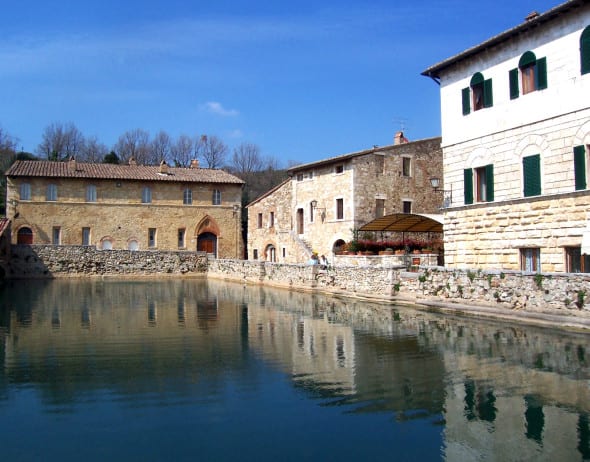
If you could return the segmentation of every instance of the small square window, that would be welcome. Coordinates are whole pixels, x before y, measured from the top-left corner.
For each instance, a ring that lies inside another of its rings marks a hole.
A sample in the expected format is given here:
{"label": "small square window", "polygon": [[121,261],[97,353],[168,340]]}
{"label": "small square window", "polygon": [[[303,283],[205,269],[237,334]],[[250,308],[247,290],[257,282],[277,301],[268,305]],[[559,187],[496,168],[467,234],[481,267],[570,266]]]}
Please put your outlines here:
{"label": "small square window", "polygon": [[335,173],[338,174],[342,174],[344,171],[344,166],[342,164],[335,166]]}

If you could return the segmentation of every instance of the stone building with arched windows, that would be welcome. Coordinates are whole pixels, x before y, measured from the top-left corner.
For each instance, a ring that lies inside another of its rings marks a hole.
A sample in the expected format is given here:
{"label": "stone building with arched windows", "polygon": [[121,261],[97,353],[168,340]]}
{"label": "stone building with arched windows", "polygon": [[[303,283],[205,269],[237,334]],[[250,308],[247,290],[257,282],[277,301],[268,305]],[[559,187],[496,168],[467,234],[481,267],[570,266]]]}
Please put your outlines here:
{"label": "stone building with arched windows", "polygon": [[12,244],[88,245],[103,249],[204,251],[222,258],[242,258],[243,248],[240,225],[241,221],[241,196],[243,181],[221,170],[199,168],[196,161],[188,168],[171,168],[164,162],[159,166],[123,165],[80,163],[73,160],[65,162],[39,161],[17,161],[7,172],[7,217],[12,221]]}

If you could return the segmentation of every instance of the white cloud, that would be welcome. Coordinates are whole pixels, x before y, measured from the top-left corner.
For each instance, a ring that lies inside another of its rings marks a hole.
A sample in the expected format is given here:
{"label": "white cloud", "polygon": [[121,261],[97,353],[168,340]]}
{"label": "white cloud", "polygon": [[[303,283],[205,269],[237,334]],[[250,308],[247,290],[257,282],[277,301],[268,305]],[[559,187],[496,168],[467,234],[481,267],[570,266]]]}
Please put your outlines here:
{"label": "white cloud", "polygon": [[239,115],[238,111],[234,109],[225,109],[221,103],[212,101],[213,102],[207,102],[201,105],[201,109],[212,114],[217,115],[224,117],[234,117]]}

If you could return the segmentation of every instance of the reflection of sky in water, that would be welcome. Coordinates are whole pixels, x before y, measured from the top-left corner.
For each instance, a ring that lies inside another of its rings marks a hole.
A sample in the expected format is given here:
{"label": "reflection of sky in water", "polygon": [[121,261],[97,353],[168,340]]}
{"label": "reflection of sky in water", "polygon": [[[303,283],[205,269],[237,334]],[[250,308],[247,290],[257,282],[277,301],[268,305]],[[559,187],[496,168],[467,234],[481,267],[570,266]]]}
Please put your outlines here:
{"label": "reflection of sky in water", "polygon": [[6,460],[43,458],[130,459],[150,460],[199,458],[292,459],[381,459],[396,454],[396,460],[471,459],[491,460],[530,459],[578,460],[590,456],[588,336],[521,326],[441,316],[404,308],[222,283],[187,280],[183,281],[74,281],[10,283],[0,294],[0,413],[0,440]]}

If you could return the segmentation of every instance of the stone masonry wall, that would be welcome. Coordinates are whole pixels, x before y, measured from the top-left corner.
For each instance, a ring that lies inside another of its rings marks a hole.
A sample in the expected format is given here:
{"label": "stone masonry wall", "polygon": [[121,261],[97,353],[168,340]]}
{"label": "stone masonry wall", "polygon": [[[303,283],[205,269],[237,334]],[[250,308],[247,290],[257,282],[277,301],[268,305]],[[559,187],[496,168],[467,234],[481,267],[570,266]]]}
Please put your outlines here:
{"label": "stone masonry wall", "polygon": [[290,265],[262,262],[223,260],[212,260],[209,265],[207,276],[216,279],[224,279],[247,283],[260,283],[280,287],[307,290],[317,290],[343,296],[356,296],[394,301],[416,303],[433,302],[468,305],[498,309],[507,312],[548,313],[590,318],[590,274],[547,273],[533,274],[516,271],[453,270],[440,267],[420,267],[416,273],[393,267],[375,266],[336,266],[323,270],[318,266]]}
{"label": "stone masonry wall", "polygon": [[4,265],[5,278],[17,278],[81,277],[112,275],[119,276],[174,275],[178,276],[187,275],[205,275],[207,266],[207,255],[201,252],[165,251],[139,251],[115,250],[101,251],[91,246],[16,245],[12,247],[11,257]]}

